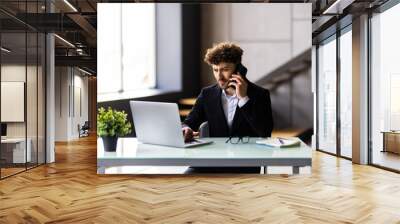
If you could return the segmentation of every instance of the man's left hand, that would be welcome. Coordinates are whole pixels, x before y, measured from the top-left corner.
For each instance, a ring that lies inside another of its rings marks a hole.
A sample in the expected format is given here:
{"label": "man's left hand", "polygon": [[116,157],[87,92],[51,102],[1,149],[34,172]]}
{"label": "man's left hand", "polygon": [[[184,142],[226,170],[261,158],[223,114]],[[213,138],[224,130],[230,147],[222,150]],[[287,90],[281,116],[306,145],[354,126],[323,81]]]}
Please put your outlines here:
{"label": "man's left hand", "polygon": [[237,83],[232,83],[236,88],[236,96],[240,99],[245,98],[247,95],[247,90],[248,86],[247,82],[243,79],[241,75],[232,75],[231,79],[230,80],[234,81]]}

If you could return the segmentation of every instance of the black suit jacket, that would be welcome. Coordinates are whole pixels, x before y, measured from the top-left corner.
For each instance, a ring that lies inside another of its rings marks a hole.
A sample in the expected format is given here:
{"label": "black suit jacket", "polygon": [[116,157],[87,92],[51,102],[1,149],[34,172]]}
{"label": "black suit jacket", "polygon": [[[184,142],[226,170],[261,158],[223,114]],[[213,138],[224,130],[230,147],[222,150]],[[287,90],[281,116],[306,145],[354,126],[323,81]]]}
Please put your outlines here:
{"label": "black suit jacket", "polygon": [[247,94],[250,100],[243,106],[241,108],[237,106],[231,130],[229,128],[223,109],[221,99],[222,89],[216,84],[202,89],[190,113],[183,123],[187,125],[194,130],[198,130],[201,123],[208,121],[210,137],[246,136],[257,137],[270,137],[273,127],[273,121],[269,91],[250,82],[248,82],[248,89]]}

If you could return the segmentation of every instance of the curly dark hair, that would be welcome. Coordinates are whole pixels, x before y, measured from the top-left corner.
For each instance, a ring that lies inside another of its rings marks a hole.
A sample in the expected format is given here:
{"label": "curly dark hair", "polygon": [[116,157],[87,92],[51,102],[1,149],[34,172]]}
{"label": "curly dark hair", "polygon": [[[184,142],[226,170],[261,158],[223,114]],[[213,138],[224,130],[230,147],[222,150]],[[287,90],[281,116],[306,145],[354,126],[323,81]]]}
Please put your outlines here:
{"label": "curly dark hair", "polygon": [[206,56],[205,54],[204,60],[207,64],[212,65],[216,65],[222,62],[225,62],[237,64],[241,62],[243,51],[239,46],[233,43],[229,42],[223,42],[215,45],[211,48],[207,49]]}

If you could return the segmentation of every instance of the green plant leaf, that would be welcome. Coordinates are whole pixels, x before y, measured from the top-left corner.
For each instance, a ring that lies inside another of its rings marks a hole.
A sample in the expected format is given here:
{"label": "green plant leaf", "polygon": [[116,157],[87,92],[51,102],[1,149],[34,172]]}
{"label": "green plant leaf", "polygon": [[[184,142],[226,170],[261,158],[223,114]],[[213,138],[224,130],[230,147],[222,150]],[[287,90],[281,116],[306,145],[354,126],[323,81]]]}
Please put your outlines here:
{"label": "green plant leaf", "polygon": [[107,110],[102,107],[98,109],[97,120],[97,132],[98,136],[102,137],[105,136],[114,136],[118,137],[127,135],[127,134],[131,133],[132,129],[132,125],[131,124],[127,119],[127,115],[124,111],[120,111],[114,110],[110,107],[109,106]]}

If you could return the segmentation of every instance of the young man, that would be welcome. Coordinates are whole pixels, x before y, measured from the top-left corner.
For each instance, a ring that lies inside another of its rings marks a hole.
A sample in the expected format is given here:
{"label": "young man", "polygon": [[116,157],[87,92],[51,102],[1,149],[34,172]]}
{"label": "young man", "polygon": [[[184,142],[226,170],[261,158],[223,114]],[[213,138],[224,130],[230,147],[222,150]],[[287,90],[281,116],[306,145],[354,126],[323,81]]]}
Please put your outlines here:
{"label": "young man", "polygon": [[[211,86],[203,88],[200,93],[192,110],[183,123],[183,132],[186,140],[192,139],[194,135],[198,134],[197,130],[203,122],[208,121],[209,131],[210,137],[270,137],[273,127],[273,121],[269,91],[250,82],[244,75],[237,71],[242,59],[243,51],[240,47],[232,43],[222,42],[207,50],[204,61],[212,67],[213,73],[217,83]],[[210,167],[191,167],[185,173],[210,173],[215,172],[224,173],[260,173],[260,167],[226,167],[222,168]]]}
{"label": "young man", "polygon": [[252,83],[244,76],[238,72],[236,70],[242,59],[243,51],[238,45],[232,43],[222,42],[207,50],[204,61],[212,67],[213,73],[217,83],[211,86],[203,88],[200,93],[192,110],[184,122],[183,132],[186,140],[189,140],[198,133],[192,130],[198,130],[201,123],[208,121],[209,131],[210,137],[243,137],[247,136],[254,137],[268,137],[272,135],[273,123],[269,91]]}

